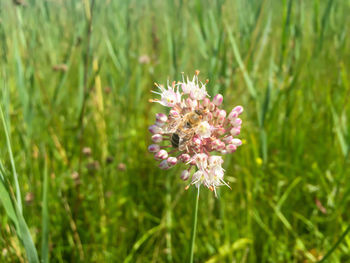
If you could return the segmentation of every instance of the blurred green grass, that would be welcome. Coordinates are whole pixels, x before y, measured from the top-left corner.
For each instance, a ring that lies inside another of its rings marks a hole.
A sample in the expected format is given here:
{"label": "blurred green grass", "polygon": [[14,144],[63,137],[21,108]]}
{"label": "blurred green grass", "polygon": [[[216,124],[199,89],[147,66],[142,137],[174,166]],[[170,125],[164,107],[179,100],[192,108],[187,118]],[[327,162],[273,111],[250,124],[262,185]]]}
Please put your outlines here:
{"label": "blurred green grass", "polygon": [[[150,141],[147,126],[153,123],[154,113],[163,109],[149,103],[154,82],[164,83],[168,80],[180,80],[182,71],[191,76],[199,68],[201,80],[210,79],[208,91],[212,96],[219,92],[225,96],[224,105],[227,110],[238,104],[244,105],[242,138],[245,143],[234,155],[225,157],[226,177],[233,189],[221,188],[217,200],[210,191],[201,191],[195,255],[195,262],[313,262],[325,255],[349,224],[349,161],[350,127],[348,122],[350,89],[348,77],[350,65],[349,18],[350,2],[337,0],[284,1],[262,0],[171,1],[101,0],[96,2],[55,0],[45,1],[26,0],[25,5],[18,5],[9,0],[2,0],[0,4],[0,99],[9,131],[23,202],[23,213],[40,257],[55,262],[137,262],[185,262],[188,253],[195,189],[184,190],[185,184],[179,177],[180,168],[164,172],[158,169],[152,156],[146,152]],[[0,262],[26,262],[26,254],[16,236],[16,227],[0,206]],[[1,128],[0,145],[1,174],[5,174],[14,193],[15,187],[5,133]],[[350,262],[350,236],[346,238],[330,256],[329,262]],[[92,32],[89,39],[89,7],[92,8]]]}

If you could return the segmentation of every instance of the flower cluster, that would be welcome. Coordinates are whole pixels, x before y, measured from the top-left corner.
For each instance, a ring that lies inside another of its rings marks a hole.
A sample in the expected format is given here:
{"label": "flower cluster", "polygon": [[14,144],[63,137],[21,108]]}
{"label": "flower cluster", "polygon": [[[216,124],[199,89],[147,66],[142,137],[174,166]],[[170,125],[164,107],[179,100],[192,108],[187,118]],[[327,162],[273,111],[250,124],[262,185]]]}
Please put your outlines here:
{"label": "flower cluster", "polygon": [[151,100],[151,102],[155,102],[170,108],[168,115],[161,113],[156,114],[155,124],[150,126],[149,130],[152,134],[152,139],[153,143],[147,149],[154,154],[155,159],[160,161],[159,166],[162,169],[169,169],[177,164],[182,163],[189,165],[188,169],[182,171],[181,176],[182,180],[188,180],[191,175],[191,168],[196,166],[197,170],[193,173],[191,183],[197,186],[204,185],[216,193],[216,187],[228,184],[223,180],[224,174],[224,169],[222,168],[223,160],[221,156],[216,154],[226,154],[235,152],[238,146],[242,144],[241,140],[234,137],[240,134],[242,120],[238,117],[243,111],[243,107],[237,105],[228,115],[226,111],[220,108],[223,101],[223,95],[217,94],[211,101],[206,90],[206,86],[207,82],[203,84],[198,79],[198,70],[192,80],[187,79],[177,83],[174,82],[166,88],[157,84],[159,91],[151,91],[161,96],[160,99]]}

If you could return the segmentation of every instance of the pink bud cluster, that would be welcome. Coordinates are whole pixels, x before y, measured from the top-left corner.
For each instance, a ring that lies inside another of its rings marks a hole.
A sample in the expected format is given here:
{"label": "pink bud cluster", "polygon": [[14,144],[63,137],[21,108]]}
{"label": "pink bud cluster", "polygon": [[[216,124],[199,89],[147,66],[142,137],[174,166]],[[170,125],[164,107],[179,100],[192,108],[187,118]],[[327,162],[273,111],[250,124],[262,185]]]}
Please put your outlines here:
{"label": "pink bud cluster", "polygon": [[155,159],[159,161],[159,168],[164,169],[168,169],[178,164],[182,163],[190,167],[182,171],[180,179],[187,180],[191,177],[191,171],[192,167],[196,167],[191,183],[197,186],[204,185],[216,193],[216,187],[224,184],[227,185],[223,179],[224,173],[222,166],[223,160],[219,154],[227,154],[235,152],[242,143],[240,139],[236,138],[240,133],[242,121],[239,117],[243,111],[243,106],[236,106],[228,113],[219,107],[223,104],[223,95],[217,94],[211,101],[206,90],[206,85],[198,81],[198,74],[196,74],[192,80],[187,79],[177,83],[174,82],[165,89],[163,86],[157,85],[161,92],[154,92],[161,96],[160,100],[156,99],[150,100],[170,108],[168,116],[162,113],[156,114],[155,123],[149,127],[153,143],[148,148],[149,152],[154,154]]}

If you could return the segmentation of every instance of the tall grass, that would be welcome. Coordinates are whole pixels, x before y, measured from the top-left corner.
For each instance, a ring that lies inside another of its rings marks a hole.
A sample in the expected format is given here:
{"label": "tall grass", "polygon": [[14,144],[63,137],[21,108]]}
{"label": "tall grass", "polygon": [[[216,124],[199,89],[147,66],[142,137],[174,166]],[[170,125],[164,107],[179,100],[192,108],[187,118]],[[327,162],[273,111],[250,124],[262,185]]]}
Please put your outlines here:
{"label": "tall grass", "polygon": [[226,109],[239,104],[244,106],[242,138],[245,144],[233,156],[225,159],[226,177],[233,189],[221,188],[216,199],[211,192],[201,189],[194,262],[315,262],[327,254],[329,262],[345,262],[349,260],[350,248],[349,237],[345,236],[349,223],[348,211],[350,187],[348,183],[350,131],[349,124],[349,78],[350,58],[348,2],[339,0],[283,1],[262,0],[166,1],[155,0],[97,1],[42,1],[26,0],[26,5],[15,5],[16,1],[4,0],[0,2],[0,102],[7,131],[1,125],[0,134],[0,198],[0,262],[25,262],[27,256],[49,262],[185,262],[189,254],[195,189],[183,190],[186,184],[179,179],[180,170],[160,171],[146,150],[150,141],[147,129],[159,107],[148,103],[153,83],[181,79],[181,72],[191,75],[199,68],[203,80],[209,78],[209,94],[222,93]]}

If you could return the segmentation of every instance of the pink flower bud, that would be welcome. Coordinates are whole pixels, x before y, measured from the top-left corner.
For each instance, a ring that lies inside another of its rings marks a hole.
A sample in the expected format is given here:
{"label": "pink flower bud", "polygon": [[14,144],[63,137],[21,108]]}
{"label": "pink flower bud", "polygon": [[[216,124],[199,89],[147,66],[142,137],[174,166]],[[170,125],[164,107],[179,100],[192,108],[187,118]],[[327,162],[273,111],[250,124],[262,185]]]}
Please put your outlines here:
{"label": "pink flower bud", "polygon": [[209,107],[209,111],[214,111],[215,109],[215,104],[211,103],[210,102],[208,109]]}
{"label": "pink flower bud", "polygon": [[227,136],[229,137],[225,137],[223,140],[225,143],[230,144],[232,143],[233,137],[231,136]]}
{"label": "pink flower bud", "polygon": [[218,134],[219,136],[220,134],[220,136],[225,134],[226,130],[225,129],[221,127],[222,128],[219,128],[216,130]]}
{"label": "pink flower bud", "polygon": [[215,95],[215,97],[213,98],[213,102],[216,106],[220,106],[222,104],[223,100],[223,96],[220,94],[219,94]]}
{"label": "pink flower bud", "polygon": [[163,122],[159,122],[158,119],[155,123],[156,126],[161,127],[165,125],[165,123]]}
{"label": "pink flower bud", "polygon": [[179,157],[179,158],[182,162],[187,163],[190,159],[191,158],[189,154],[181,154]]}
{"label": "pink flower bud", "polygon": [[213,141],[212,144],[212,148],[216,149],[220,146],[221,142],[219,139],[217,139]]}
{"label": "pink flower bud", "polygon": [[216,139],[212,144],[213,149],[217,150],[218,151],[225,148],[225,143],[219,139]]}
{"label": "pink flower bud", "polygon": [[231,123],[233,127],[237,127],[241,126],[242,122],[243,121],[239,118],[237,118],[233,120],[232,119]]}
{"label": "pink flower bud", "polygon": [[217,107],[215,111],[213,111],[213,115],[216,119],[219,115],[220,111]]}
{"label": "pink flower bud", "polygon": [[213,114],[210,112],[209,112],[205,115],[205,119],[208,121],[211,121],[213,118]]}
{"label": "pink flower bud", "polygon": [[153,144],[149,146],[148,149],[149,152],[158,152],[160,150],[160,146],[156,144]]}
{"label": "pink flower bud", "polygon": [[160,161],[159,168],[165,170],[169,168],[169,166],[167,160],[163,160],[161,163]]}
{"label": "pink flower bud", "polygon": [[169,157],[167,160],[168,164],[170,167],[176,165],[177,163],[177,158],[175,157]]}
{"label": "pink flower bud", "polygon": [[148,129],[152,134],[156,134],[157,132],[157,134],[162,133],[162,130],[159,126],[155,125],[151,125],[151,127],[150,125]]}
{"label": "pink flower bud", "polygon": [[238,146],[242,145],[242,141],[239,139],[235,138],[232,140],[232,144],[238,147]]}
{"label": "pink flower bud", "polygon": [[222,150],[225,149],[226,144],[224,142],[220,141],[220,146],[219,144],[218,150]]}
{"label": "pink flower bud", "polygon": [[241,106],[237,106],[232,110],[235,111],[238,113],[239,116],[243,111],[243,107]]}
{"label": "pink flower bud", "polygon": [[180,117],[179,111],[178,113],[176,110],[170,110],[169,115],[173,117],[174,118],[176,118]]}
{"label": "pink flower bud", "polygon": [[162,149],[163,150],[158,151],[155,155],[154,157],[159,160],[165,160],[168,156],[168,155],[167,151],[166,151]]}
{"label": "pink flower bud", "polygon": [[219,117],[221,117],[225,118],[227,114],[225,110],[220,110],[219,115]]}
{"label": "pink flower bud", "polygon": [[162,142],[163,138],[164,137],[160,134],[155,134],[152,136],[152,140],[154,143],[158,143]]}
{"label": "pink flower bud", "polygon": [[225,117],[219,116],[218,117],[218,124],[223,124],[225,120]]}
{"label": "pink flower bud", "polygon": [[240,134],[240,128],[236,127],[238,128],[232,128],[230,131],[230,133],[234,136],[236,136]]}
{"label": "pink flower bud", "polygon": [[202,104],[204,107],[208,107],[210,103],[210,100],[208,98],[204,98]]}
{"label": "pink flower bud", "polygon": [[185,181],[188,180],[189,176],[190,176],[190,172],[187,170],[183,170],[185,171],[182,171],[181,175],[181,179]]}
{"label": "pink flower bud", "polygon": [[237,147],[235,145],[231,144],[230,144],[226,146],[226,150],[228,153],[232,153],[236,151]]}
{"label": "pink flower bud", "polygon": [[167,120],[167,116],[165,114],[161,113],[157,113],[156,116],[156,121],[161,123],[165,123]]}
{"label": "pink flower bud", "polygon": [[232,121],[233,120],[238,117],[239,113],[238,115],[238,112],[237,112],[233,110],[232,110],[228,116],[228,119]]}

